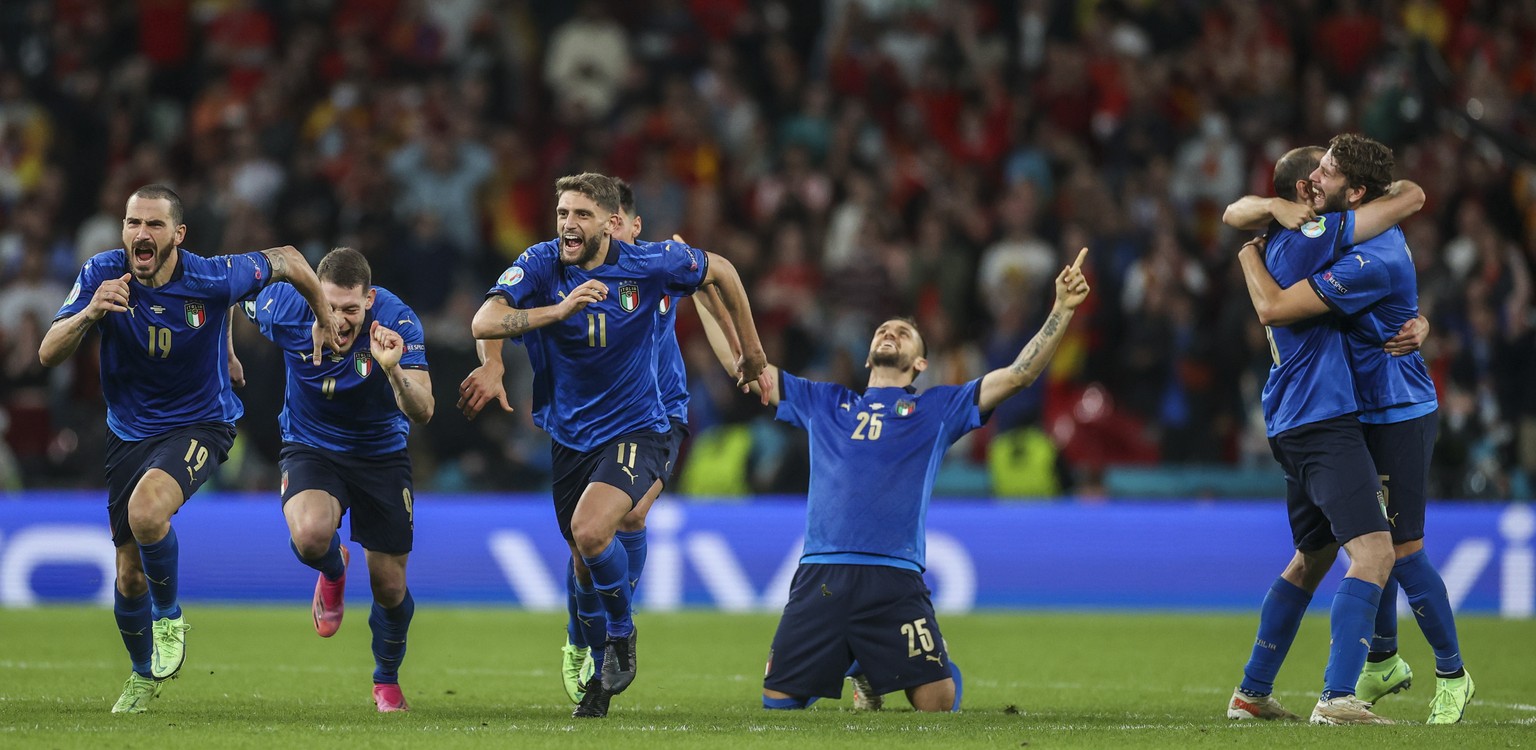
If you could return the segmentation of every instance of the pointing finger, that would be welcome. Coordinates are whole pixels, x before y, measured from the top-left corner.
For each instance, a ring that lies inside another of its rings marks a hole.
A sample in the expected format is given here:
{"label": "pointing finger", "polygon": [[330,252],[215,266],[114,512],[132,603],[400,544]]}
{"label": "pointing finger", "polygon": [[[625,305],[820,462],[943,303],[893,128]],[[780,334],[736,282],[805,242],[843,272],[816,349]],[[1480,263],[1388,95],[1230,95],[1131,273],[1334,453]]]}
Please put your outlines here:
{"label": "pointing finger", "polygon": [[1071,267],[1072,269],[1077,270],[1081,269],[1081,267],[1089,251],[1087,247],[1083,247],[1076,259]]}

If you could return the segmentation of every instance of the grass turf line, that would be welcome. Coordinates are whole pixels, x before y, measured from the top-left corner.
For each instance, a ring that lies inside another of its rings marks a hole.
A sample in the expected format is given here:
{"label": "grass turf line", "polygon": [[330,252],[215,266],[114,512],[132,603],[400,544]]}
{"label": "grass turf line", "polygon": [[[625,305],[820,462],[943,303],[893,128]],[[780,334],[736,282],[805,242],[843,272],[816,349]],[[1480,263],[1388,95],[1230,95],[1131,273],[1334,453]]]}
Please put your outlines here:
{"label": "grass turf line", "polygon": [[[1257,615],[1051,614],[986,614],[940,618],[952,655],[966,675],[965,711],[958,715],[913,714],[898,694],[879,715],[851,711],[851,692],[802,712],[768,712],[760,709],[761,674],[776,617],[711,613],[641,614],[640,676],[603,721],[573,720],[557,676],[563,616],[501,609],[418,608],[400,680],[413,711],[384,717],[373,712],[366,607],[354,608],[336,638],[316,637],[306,607],[223,607],[188,605],[188,662],[180,678],[167,684],[145,716],[113,716],[109,712],[129,668],[109,610],[58,607],[0,612],[0,747],[123,748],[323,746],[331,747],[575,747],[622,742],[626,748],[759,747],[1180,747],[1243,744],[1358,748],[1362,740],[1400,746],[1519,747],[1536,739],[1536,622],[1462,617],[1461,641],[1479,694],[1459,727],[1424,727],[1433,685],[1433,659],[1411,620],[1402,623],[1403,654],[1416,669],[1415,687],[1378,703],[1381,714],[1415,723],[1395,727],[1338,728],[1227,721],[1222,713],[1251,645]],[[1306,716],[1320,687],[1328,634],[1324,613],[1310,614],[1277,683],[1278,694],[1291,710]]]}

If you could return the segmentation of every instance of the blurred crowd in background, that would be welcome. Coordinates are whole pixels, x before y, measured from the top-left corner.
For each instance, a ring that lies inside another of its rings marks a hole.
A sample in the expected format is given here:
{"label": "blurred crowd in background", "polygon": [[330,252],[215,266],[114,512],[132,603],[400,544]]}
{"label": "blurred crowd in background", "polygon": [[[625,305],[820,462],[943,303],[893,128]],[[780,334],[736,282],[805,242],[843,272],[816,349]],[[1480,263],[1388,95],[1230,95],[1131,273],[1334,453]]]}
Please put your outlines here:
{"label": "blurred crowd in background", "polygon": [[[136,186],[166,181],[186,200],[187,249],[210,256],[294,244],[314,263],[333,245],[355,246],[372,261],[376,283],[396,292],[424,318],[438,414],[411,442],[418,486],[427,491],[540,491],[549,484],[548,438],[531,424],[527,356],[507,346],[513,414],[492,408],[471,423],[453,409],[458,384],[476,364],[468,322],[499,273],[527,246],[555,236],[553,179],[591,169],[632,183],[648,240],[673,235],[729,258],[743,275],[770,361],[796,373],[861,387],[872,328],[888,315],[913,315],[931,351],[920,385],[965,381],[1012,362],[1051,306],[1053,276],[1085,245],[1093,291],[1046,376],[950,453],[943,487],[1003,495],[1100,494],[1115,467],[1213,467],[1275,475],[1257,403],[1270,355],[1234,260],[1243,236],[1220,225],[1222,207],[1245,193],[1269,194],[1272,162],[1288,148],[1358,130],[1394,148],[1399,172],[1428,191],[1426,209],[1404,226],[1420,275],[1420,305],[1433,327],[1424,350],[1440,392],[1441,419],[1432,480],[1436,497],[1528,497],[1536,465],[1536,369],[1530,274],[1536,255],[1536,173],[1530,160],[1536,111],[1536,4],[1527,0],[1225,1],[1166,0],[650,0],[563,2],[516,0],[8,0],[0,5],[0,381],[7,452],[0,461],[4,487],[100,486],[105,425],[96,360],[89,347],[57,372],[40,366],[36,348],[85,258],[119,246],[123,203]],[[803,491],[808,470],[802,436],[730,386],[685,303],[677,316],[693,395],[681,490],[710,495]],[[280,354],[242,319],[234,335],[247,378],[240,443],[219,481],[227,489],[275,490],[282,380]]]}

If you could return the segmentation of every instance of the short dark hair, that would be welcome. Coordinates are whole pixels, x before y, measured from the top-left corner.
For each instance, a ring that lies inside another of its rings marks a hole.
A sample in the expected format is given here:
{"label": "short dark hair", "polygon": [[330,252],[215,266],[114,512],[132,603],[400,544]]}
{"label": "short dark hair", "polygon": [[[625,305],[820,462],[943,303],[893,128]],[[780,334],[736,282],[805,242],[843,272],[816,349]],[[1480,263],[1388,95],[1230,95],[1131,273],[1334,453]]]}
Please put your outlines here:
{"label": "short dark hair", "polygon": [[1303,146],[1289,151],[1276,162],[1273,177],[1273,188],[1276,196],[1286,200],[1297,200],[1295,189],[1296,182],[1309,179],[1312,172],[1316,170],[1322,157],[1327,152],[1320,146]]}
{"label": "short dark hair", "polygon": [[160,183],[152,183],[139,188],[130,196],[130,200],[135,197],[152,200],[159,199],[167,200],[170,205],[169,213],[173,224],[180,227],[184,222],[184,206],[182,200],[178,194],[168,186]]}
{"label": "short dark hair", "polygon": [[349,247],[337,247],[326,254],[317,266],[316,273],[320,281],[327,281],[339,287],[348,289],[362,287],[365,291],[371,287],[371,267],[365,256],[361,252]]}
{"label": "short dark hair", "polygon": [[1385,194],[1392,180],[1395,163],[1392,150],[1380,142],[1355,133],[1336,135],[1329,143],[1329,148],[1349,187],[1365,187],[1365,192],[1362,203],[1371,201]]}
{"label": "short dark hair", "polygon": [[620,206],[620,195],[613,178],[597,173],[587,172],[576,175],[566,176],[558,179],[555,185],[556,198],[567,192],[575,192],[585,195],[596,203],[600,208],[611,213],[618,213]]}
{"label": "short dark hair", "polygon": [[618,191],[618,200],[619,206],[623,213],[632,219],[636,216],[636,208],[635,197],[633,189],[626,181],[620,178],[611,178]]}

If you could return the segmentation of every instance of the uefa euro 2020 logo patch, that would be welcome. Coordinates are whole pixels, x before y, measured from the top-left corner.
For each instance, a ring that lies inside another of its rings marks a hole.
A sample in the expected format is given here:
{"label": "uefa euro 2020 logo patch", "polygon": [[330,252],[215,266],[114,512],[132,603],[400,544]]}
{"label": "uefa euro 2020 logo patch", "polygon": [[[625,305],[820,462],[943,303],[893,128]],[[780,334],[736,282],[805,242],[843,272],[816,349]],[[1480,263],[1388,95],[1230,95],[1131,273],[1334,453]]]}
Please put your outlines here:
{"label": "uefa euro 2020 logo patch", "polygon": [[1318,218],[1305,224],[1301,228],[1301,233],[1308,238],[1319,238],[1326,230],[1326,216],[1319,216]]}
{"label": "uefa euro 2020 logo patch", "polygon": [[522,268],[514,265],[506,270],[498,280],[498,284],[504,286],[513,286],[519,283],[524,277],[524,272]]}

